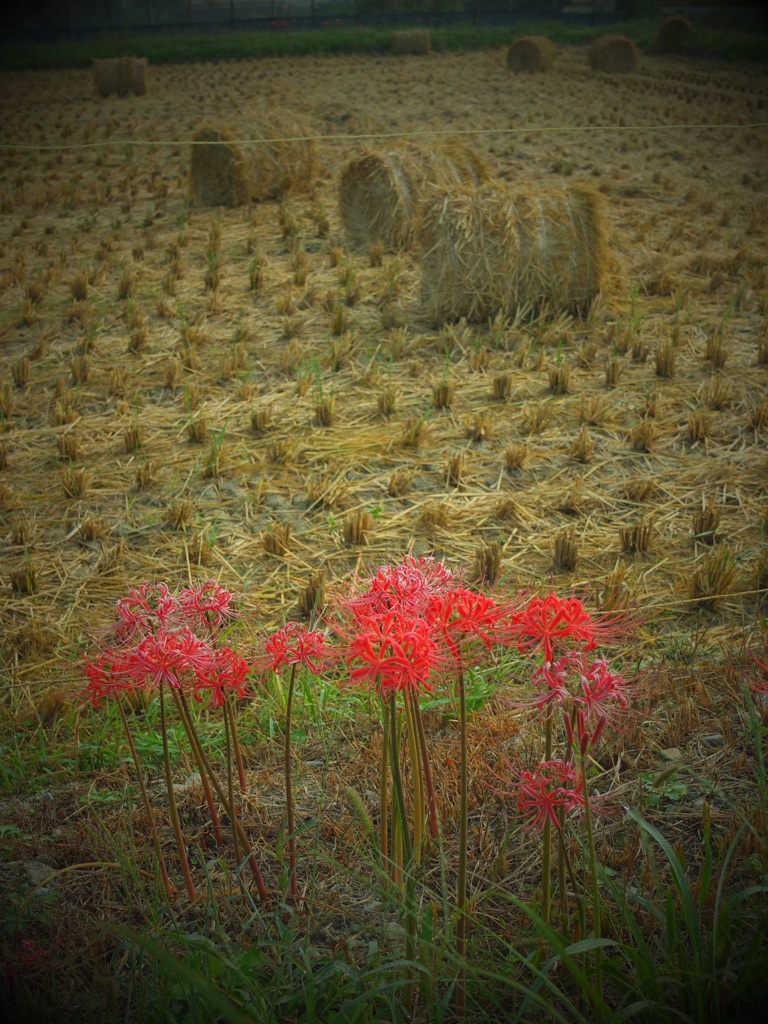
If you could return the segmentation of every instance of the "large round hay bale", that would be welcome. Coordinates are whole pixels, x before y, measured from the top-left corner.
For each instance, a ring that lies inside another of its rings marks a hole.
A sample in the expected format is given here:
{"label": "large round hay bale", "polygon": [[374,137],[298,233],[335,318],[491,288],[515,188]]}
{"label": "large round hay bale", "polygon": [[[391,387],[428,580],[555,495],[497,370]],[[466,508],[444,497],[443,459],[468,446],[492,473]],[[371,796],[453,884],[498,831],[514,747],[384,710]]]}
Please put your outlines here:
{"label": "large round hay bale", "polygon": [[114,94],[124,97],[132,93],[136,95],[144,95],[147,90],[146,81],[147,59],[127,56],[120,58],[93,59],[94,77],[96,88],[100,96],[105,97]]}
{"label": "large round hay bale", "polygon": [[98,94],[102,97],[106,97],[117,91],[120,72],[120,63],[118,58],[108,58],[106,59],[94,59],[92,63],[95,83]]}
{"label": "large round hay bale", "polygon": [[486,163],[476,152],[461,143],[447,142],[428,149],[404,146],[385,151],[367,151],[349,161],[342,170],[339,191],[339,207],[341,218],[351,244],[360,248],[378,240],[389,248],[407,247],[413,243],[422,198],[430,189],[481,183],[490,179],[490,173]]}
{"label": "large round hay bale", "polygon": [[318,170],[316,141],[309,137],[307,126],[295,118],[273,116],[257,124],[239,128],[232,126],[205,126],[196,133],[193,140],[190,169],[190,190],[193,200],[200,205],[240,205],[248,202],[280,197],[290,191],[306,191],[316,178]]}
{"label": "large round hay bale", "polygon": [[407,30],[393,31],[391,38],[391,50],[394,55],[425,55],[431,52],[430,34],[428,30]]}
{"label": "large round hay bale", "polygon": [[662,53],[675,49],[685,37],[693,33],[693,26],[687,18],[680,14],[674,14],[662,21],[653,44],[649,48],[648,53]]}
{"label": "large round hay bale", "polygon": [[134,58],[130,57],[123,57],[118,59],[118,67],[116,91],[118,96],[123,97],[127,96],[131,92],[132,78],[132,66]]}
{"label": "large round hay bale", "polygon": [[591,69],[611,74],[628,73],[636,69],[638,61],[638,51],[634,43],[626,37],[616,34],[607,34],[594,40],[588,51],[588,59]]}
{"label": "large round hay bale", "polygon": [[597,194],[585,189],[562,191],[539,189],[512,189],[499,183],[475,187],[434,192],[425,202],[420,224],[422,279],[422,301],[427,314],[435,324],[462,318],[482,322],[498,314],[513,315],[522,309],[585,312],[602,288],[609,253]]}
{"label": "large round hay bale", "polygon": [[515,40],[509,48],[507,55],[507,68],[512,71],[519,72],[529,72],[548,71],[552,69],[555,55],[555,47],[551,40],[542,36],[526,36]]}
{"label": "large round hay bale", "polygon": [[147,71],[148,63],[147,58],[137,58],[133,57],[127,69],[127,74],[129,82],[129,91],[135,95],[145,95],[147,91]]}

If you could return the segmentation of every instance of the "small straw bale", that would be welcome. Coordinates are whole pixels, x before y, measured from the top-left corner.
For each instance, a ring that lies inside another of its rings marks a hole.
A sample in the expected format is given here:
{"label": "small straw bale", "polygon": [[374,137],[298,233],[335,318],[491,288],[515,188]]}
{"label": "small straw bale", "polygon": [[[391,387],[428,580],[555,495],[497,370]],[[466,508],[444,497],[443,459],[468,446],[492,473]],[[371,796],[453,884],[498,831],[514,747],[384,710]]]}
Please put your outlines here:
{"label": "small straw bale", "polygon": [[551,40],[543,36],[525,36],[514,41],[509,48],[507,55],[507,70],[518,72],[528,72],[549,71],[553,68],[555,53],[555,47]]}
{"label": "small straw bale", "polygon": [[94,59],[93,64],[94,78],[97,91],[100,96],[106,97],[118,91],[118,83],[120,75],[120,60],[117,58],[110,58],[106,59]]}
{"label": "small straw bale", "polygon": [[607,34],[596,38],[589,48],[588,53],[589,66],[594,70],[600,71],[611,74],[634,72],[638,62],[638,51],[634,43],[626,37],[616,34]]}
{"label": "small straw bale", "polygon": [[499,183],[472,188],[444,190],[429,197],[420,222],[422,253],[422,300],[427,314],[436,325],[463,317],[471,321],[484,321],[499,314],[513,316],[519,309],[586,311],[599,292],[608,267],[609,254],[598,194],[582,188],[569,191],[511,189]]}
{"label": "small straw bale", "polygon": [[132,64],[133,58],[129,57],[123,57],[118,60],[118,68],[116,88],[117,95],[121,97],[127,96],[131,92],[132,76]]}
{"label": "small straw bale", "polygon": [[690,21],[684,16],[680,14],[674,14],[663,20],[658,30],[655,40],[648,50],[649,53],[661,53],[670,51],[678,47],[683,38],[693,33],[693,27]]}
{"label": "small straw bale", "polygon": [[135,58],[130,58],[130,65],[128,66],[127,73],[129,81],[130,92],[138,96],[142,96],[146,94],[147,90],[147,72],[148,62],[147,58]]}
{"label": "small straw bale", "polygon": [[264,118],[256,127],[205,126],[195,134],[190,167],[190,189],[193,200],[200,205],[223,205],[234,206],[281,196],[290,191],[306,191],[318,174],[317,149],[315,140],[307,137],[309,133],[306,126],[293,116]]}
{"label": "small straw bale", "polygon": [[391,50],[394,55],[425,55],[431,52],[430,34],[428,30],[413,29],[409,30],[393,31],[391,38]]}
{"label": "small straw bale", "polygon": [[114,94],[124,97],[132,93],[136,95],[145,95],[147,90],[146,76],[147,70],[147,59],[127,56],[120,58],[93,59],[94,77],[96,88],[100,96],[105,97]]}
{"label": "small straw bale", "polygon": [[339,211],[350,242],[355,247],[364,247],[378,241],[388,248],[407,247],[415,241],[417,221],[423,197],[437,188],[477,185],[489,180],[490,174],[487,164],[476,152],[461,143],[449,141],[430,149],[403,146],[384,151],[369,150],[348,162],[341,172],[339,194]]}

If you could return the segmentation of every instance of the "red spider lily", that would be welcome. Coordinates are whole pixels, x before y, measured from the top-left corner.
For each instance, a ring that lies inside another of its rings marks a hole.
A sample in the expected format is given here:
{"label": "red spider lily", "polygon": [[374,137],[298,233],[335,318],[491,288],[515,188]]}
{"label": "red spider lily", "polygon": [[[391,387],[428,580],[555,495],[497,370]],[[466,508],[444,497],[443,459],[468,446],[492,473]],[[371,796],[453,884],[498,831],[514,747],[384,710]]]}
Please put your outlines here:
{"label": "red spider lily", "polygon": [[587,718],[604,718],[617,707],[623,710],[627,707],[629,691],[626,681],[620,676],[611,671],[607,661],[602,658],[595,659],[588,667],[582,655],[578,663],[573,663],[580,677],[580,692],[574,693],[573,702],[582,707]]}
{"label": "red spider lily", "polygon": [[201,640],[186,627],[176,630],[168,630],[161,628],[154,633],[143,638],[134,651],[129,670],[134,677],[153,687],[166,683],[176,689],[181,688],[182,678],[190,674],[196,676],[207,669],[211,662],[213,654],[211,647]]}
{"label": "red spider lily", "polygon": [[268,638],[265,644],[265,656],[260,662],[260,667],[278,672],[287,665],[302,665],[315,675],[321,673],[327,664],[329,656],[326,635],[320,631],[310,631],[305,624],[290,621]]}
{"label": "red spider lily", "polygon": [[371,580],[367,589],[363,594],[346,602],[346,607],[356,616],[384,614],[390,611],[398,611],[405,615],[419,615],[432,596],[446,590],[453,581],[454,575],[444,564],[430,557],[420,558],[406,556],[398,566],[381,566]]}
{"label": "red spider lily", "polygon": [[235,612],[231,605],[234,596],[232,592],[222,587],[215,580],[210,580],[196,587],[192,587],[181,590],[178,596],[178,602],[183,618],[193,629],[198,626],[202,626],[214,628],[220,626],[226,619],[234,616]]}
{"label": "red spider lily", "polygon": [[379,690],[382,694],[406,689],[431,691],[433,686],[430,678],[438,663],[439,650],[428,624],[423,619],[409,618],[395,612],[390,612],[380,616],[368,615],[357,624],[358,631],[354,633],[348,643],[346,658],[352,684],[362,684]]}
{"label": "red spider lily", "polygon": [[555,651],[575,642],[585,651],[593,650],[598,644],[616,640],[625,632],[628,626],[627,616],[618,616],[594,620],[578,598],[560,598],[553,593],[543,598],[533,597],[522,612],[513,614],[508,623],[508,634],[511,642],[516,643],[521,653],[543,651],[545,662],[553,661]]}
{"label": "red spider lily", "polygon": [[135,688],[136,682],[132,674],[133,661],[132,652],[117,650],[102,654],[91,660],[86,660],[85,673],[87,679],[86,694],[95,708],[100,707],[102,700],[107,697],[117,696],[121,693]]}
{"label": "red spider lily", "polygon": [[546,662],[533,672],[533,685],[539,687],[543,682],[544,688],[526,705],[540,708],[552,704],[563,704],[571,700],[571,692],[567,684],[574,654],[570,652],[554,662]]}
{"label": "red spider lily", "polygon": [[138,632],[149,632],[160,626],[164,626],[177,611],[176,601],[165,583],[144,583],[136,589],[129,590],[128,594],[116,602],[118,617],[117,632],[124,639]]}
{"label": "red spider lily", "polygon": [[434,595],[430,600],[426,610],[426,620],[444,642],[450,654],[454,659],[458,658],[462,639],[478,639],[488,650],[498,638],[498,626],[507,611],[488,597],[463,588],[454,588],[442,594]]}
{"label": "red spider lily", "polygon": [[573,763],[559,760],[541,762],[533,772],[525,770],[521,772],[518,784],[518,795],[517,804],[518,810],[526,819],[526,827],[541,830],[547,820],[556,828],[561,827],[557,812],[560,807],[567,813],[582,809],[585,801],[582,777],[577,777]]}
{"label": "red spider lily", "polygon": [[246,676],[249,668],[246,660],[236,655],[230,647],[213,650],[210,664],[197,674],[193,695],[195,700],[202,701],[202,691],[210,692],[210,707],[218,708],[223,706],[228,692],[235,694],[237,699],[242,699],[246,693]]}

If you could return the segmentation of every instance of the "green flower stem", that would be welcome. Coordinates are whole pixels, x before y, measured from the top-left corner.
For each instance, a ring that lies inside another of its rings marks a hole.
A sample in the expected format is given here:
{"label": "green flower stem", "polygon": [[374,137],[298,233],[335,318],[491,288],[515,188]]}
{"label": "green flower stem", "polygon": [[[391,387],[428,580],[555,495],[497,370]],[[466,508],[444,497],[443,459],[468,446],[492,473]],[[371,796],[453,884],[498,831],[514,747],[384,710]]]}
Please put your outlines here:
{"label": "green flower stem", "polygon": [[289,877],[291,898],[295,906],[298,900],[296,869],[296,853],[295,830],[292,784],[291,739],[292,706],[297,665],[294,661],[291,667],[286,713],[284,756],[285,784],[286,788],[286,810],[289,857]]}
{"label": "green flower stem", "polygon": [[407,827],[406,808],[402,779],[399,762],[397,712],[396,703],[396,694],[394,690],[389,695],[390,726],[389,724],[390,758],[394,793],[401,826],[404,857],[405,864],[409,866],[412,858],[412,850],[409,832]]}
{"label": "green flower stem", "polygon": [[430,827],[433,838],[437,838],[439,831],[437,812],[437,804],[422,715],[418,696],[414,696],[413,703],[414,719],[416,724],[421,755],[421,761],[427,797]]}
{"label": "green flower stem", "polygon": [[121,700],[118,698],[117,703],[135,766],[139,785],[146,813],[150,826],[152,838],[158,860],[161,875],[167,898],[170,902],[173,897],[173,891],[167,870],[151,806],[138,755]]}
{"label": "green flower stem", "polygon": [[[584,903],[584,899],[580,893],[570,857],[564,842],[561,843],[561,850],[566,872],[575,896],[580,929],[579,935],[583,938],[586,934],[586,920]],[[570,934],[570,919],[566,923],[566,929]]]}
{"label": "green flower stem", "polygon": [[235,862],[238,866],[241,861],[237,829],[234,823],[237,819],[234,791],[231,734],[226,702],[223,706],[224,713],[223,717],[225,738],[226,758],[227,792],[228,799],[227,804],[232,822],[232,834]]}
{"label": "green flower stem", "polygon": [[382,871],[388,874],[388,818],[389,814],[388,797],[389,753],[389,730],[387,709],[382,695],[382,716],[383,738],[380,784],[380,850]]}
{"label": "green flower stem", "polygon": [[196,901],[197,897],[189,866],[175,798],[168,743],[165,703],[165,685],[160,683],[160,705],[161,727],[165,776],[169,802],[169,812],[175,836],[184,879],[189,897],[192,901]]}
{"label": "green flower stem", "polygon": [[245,794],[247,789],[246,782],[244,764],[238,733],[236,721],[235,705],[228,700],[226,703],[229,711],[230,723],[233,746],[237,765],[238,777],[241,793]]}
{"label": "green flower stem", "polygon": [[393,815],[391,825],[391,848],[390,852],[391,872],[392,882],[401,889],[403,885],[403,854],[402,831],[400,816],[397,813]]}
{"label": "green flower stem", "polygon": [[[596,857],[592,817],[586,773],[586,754],[580,754],[580,771],[582,780],[584,799],[584,813],[587,836],[587,843],[589,863],[591,895],[593,918],[593,932],[595,938],[601,938],[601,922],[600,899],[596,866]],[[595,987],[601,1004],[603,995],[602,986],[602,964],[601,949],[595,949]]]}
{"label": "green flower stem", "polygon": [[468,805],[467,750],[467,727],[465,683],[460,649],[457,656],[458,662],[457,684],[459,699],[460,729],[460,817],[458,879],[457,884],[457,952],[460,963],[457,985],[457,1006],[459,1013],[463,1015],[466,1009],[466,971],[464,965],[466,953],[466,916],[465,911],[467,880],[467,827]]}
{"label": "green flower stem", "polygon": [[[568,901],[566,887],[566,871],[570,873],[570,865],[564,839],[565,814],[562,806],[557,812],[559,824],[558,833],[558,858],[557,865],[559,900],[560,916],[560,926],[567,931],[569,922],[568,915]],[[573,753],[572,742],[566,736],[563,760],[568,763]],[[576,715],[575,705],[571,711],[571,730],[575,727]]]}
{"label": "green flower stem", "polygon": [[181,712],[180,716],[185,729],[200,776],[214,829],[215,837],[219,845],[223,844],[223,835],[217,810],[214,803],[209,781],[199,751],[199,743],[194,726],[188,714]]}
{"label": "green flower stem", "polygon": [[559,825],[557,832],[557,869],[560,924],[561,930],[565,925],[568,918],[568,899],[566,881],[566,853],[564,839],[564,812],[562,807],[557,810]]}
{"label": "green flower stem", "polygon": [[414,859],[417,863],[420,859],[423,840],[424,810],[424,803],[418,743],[414,718],[413,708],[414,696],[407,690],[404,697],[407,730],[412,779],[414,816],[413,827],[413,843]]}
{"label": "green flower stem", "polygon": [[[222,804],[226,807],[232,826],[237,829],[239,837],[244,849],[249,851],[248,855],[249,865],[255,880],[260,899],[265,903],[269,900],[264,880],[245,831],[236,814],[234,809],[229,806],[226,794],[214,771],[197,735],[193,733],[202,760],[211,783]],[[184,694],[172,691],[181,715],[189,719],[189,713]]]}
{"label": "green flower stem", "polygon": [[412,961],[415,953],[416,919],[414,908],[414,890],[415,882],[412,869],[412,850],[406,816],[406,808],[402,780],[399,763],[396,694],[394,690],[389,693],[390,727],[390,754],[393,782],[393,789],[396,797],[403,853],[403,858],[406,888],[406,959]]}
{"label": "green flower stem", "polygon": [[[551,856],[552,852],[551,829],[551,823],[548,817],[544,821],[542,836],[542,903],[541,914],[543,922],[548,925],[550,921],[551,891]],[[552,740],[553,728],[551,706],[547,706],[545,725],[545,761],[551,760],[552,754]]]}

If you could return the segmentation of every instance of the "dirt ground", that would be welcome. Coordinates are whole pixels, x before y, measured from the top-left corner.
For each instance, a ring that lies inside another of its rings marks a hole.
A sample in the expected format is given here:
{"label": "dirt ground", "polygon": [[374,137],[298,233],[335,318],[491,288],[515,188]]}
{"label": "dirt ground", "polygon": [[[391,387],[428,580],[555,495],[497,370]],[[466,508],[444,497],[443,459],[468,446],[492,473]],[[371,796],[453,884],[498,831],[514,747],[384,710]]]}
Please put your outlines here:
{"label": "dirt ground", "polygon": [[[410,57],[304,58],[150,68],[147,96],[99,98],[89,70],[2,75],[0,164],[0,412],[0,553],[3,701],[11,725],[45,722],[44,694],[79,686],[78,651],[92,632],[112,620],[114,599],[140,581],[212,575],[239,593],[252,618],[268,627],[307,611],[320,585],[406,553],[435,554],[473,576],[587,592],[599,603],[637,602],[646,617],[637,657],[703,658],[758,645],[768,572],[765,537],[768,521],[768,70],[695,59],[643,56],[635,73],[609,76],[590,71],[584,48],[561,48],[551,73],[510,75],[503,50]],[[431,327],[420,307],[419,251],[377,253],[348,249],[336,205],[340,169],[360,148],[460,133],[512,187],[591,187],[601,193],[614,256],[614,272],[590,317]],[[188,202],[189,140],[203,123],[245,125],[284,109],[299,111],[319,138],[321,175],[313,191],[246,207],[209,209]],[[717,700],[703,713],[702,693],[684,672],[683,695],[667,694],[646,742],[672,747],[681,722],[720,750],[725,733]],[[552,393],[552,373],[568,367],[566,393]],[[707,763],[711,748],[699,740],[689,765]],[[250,287],[255,260],[262,270],[258,289]],[[84,858],[82,833],[71,853]],[[33,843],[14,862],[34,858]]]}

